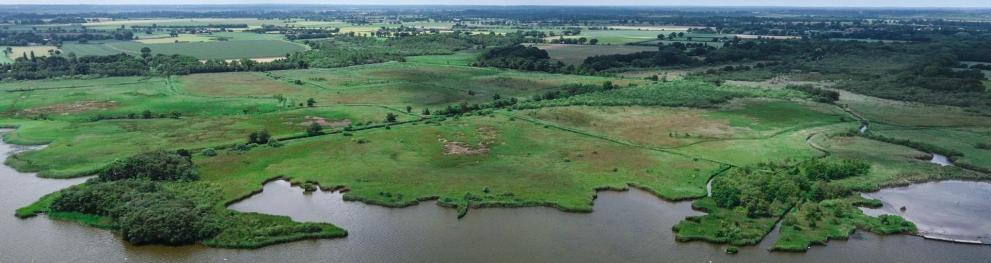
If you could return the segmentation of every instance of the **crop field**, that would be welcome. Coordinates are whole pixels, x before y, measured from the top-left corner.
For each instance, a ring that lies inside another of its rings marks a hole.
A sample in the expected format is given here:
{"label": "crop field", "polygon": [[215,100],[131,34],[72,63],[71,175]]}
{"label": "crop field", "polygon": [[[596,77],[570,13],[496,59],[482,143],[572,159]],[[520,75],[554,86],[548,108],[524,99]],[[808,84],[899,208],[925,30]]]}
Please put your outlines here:
{"label": "crop field", "polygon": [[626,54],[634,53],[644,51],[656,51],[656,47],[632,46],[590,45],[577,45],[555,44],[538,45],[538,47],[549,52],[551,59],[563,62],[572,65],[580,65],[586,58],[599,55]]}
{"label": "crop field", "polygon": [[[37,57],[46,57],[50,55],[49,51],[57,50],[57,47],[53,46],[14,46],[9,48],[11,48],[11,52],[6,55],[6,58],[2,59],[3,61],[7,61],[7,63],[11,63],[14,59],[26,56],[30,57],[32,53]],[[0,46],[0,49],[6,49],[7,47]]]}
{"label": "crop field", "polygon": [[169,43],[192,42],[203,42],[214,41],[211,37],[204,35],[185,34],[181,34],[177,37],[167,37],[169,36],[161,37],[155,37],[141,38],[134,41],[144,44],[160,44]]}
{"label": "crop field", "polygon": [[[573,36],[563,36],[563,38],[575,38],[575,39],[583,37],[590,39],[594,38],[599,40],[599,45],[622,45],[630,43],[639,42],[656,39],[658,34],[665,32],[663,31],[631,30],[584,30],[581,34]],[[559,36],[545,38],[549,41],[553,39],[562,38],[560,36]]]}

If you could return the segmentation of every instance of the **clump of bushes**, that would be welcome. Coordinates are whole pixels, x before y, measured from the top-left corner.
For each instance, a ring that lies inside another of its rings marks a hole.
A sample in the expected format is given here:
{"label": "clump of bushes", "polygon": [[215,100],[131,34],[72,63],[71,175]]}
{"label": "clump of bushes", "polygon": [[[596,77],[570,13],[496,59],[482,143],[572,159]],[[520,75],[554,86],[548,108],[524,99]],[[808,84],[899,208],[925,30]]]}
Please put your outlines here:
{"label": "clump of bushes", "polygon": [[161,183],[144,179],[130,179],[126,180],[93,182],[63,190],[50,206],[50,210],[58,212],[74,212],[109,217],[116,222],[115,226],[120,232],[125,240],[137,244],[153,243],[175,245],[191,243],[211,237],[219,232],[215,213],[208,206],[197,206],[191,194],[181,192],[190,189],[180,190],[165,187]]}
{"label": "clump of bushes", "polygon": [[819,102],[826,103],[832,103],[839,100],[840,95],[838,92],[815,87],[811,85],[789,85],[785,87],[788,89],[800,91],[809,95],[815,100]]}
{"label": "clump of bushes", "polygon": [[117,160],[112,163],[99,174],[98,178],[104,181],[112,181],[130,179],[147,179],[155,181],[191,181],[199,179],[197,173],[190,158],[179,154],[175,152],[159,151],[155,151],[136,155],[122,160]]}

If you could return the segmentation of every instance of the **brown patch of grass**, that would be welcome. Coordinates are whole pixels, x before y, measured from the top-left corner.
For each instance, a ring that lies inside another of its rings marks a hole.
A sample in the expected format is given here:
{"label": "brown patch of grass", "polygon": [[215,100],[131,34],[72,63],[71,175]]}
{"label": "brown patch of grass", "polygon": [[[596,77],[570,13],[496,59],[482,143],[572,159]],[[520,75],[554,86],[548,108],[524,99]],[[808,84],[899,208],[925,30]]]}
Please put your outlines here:
{"label": "brown patch of grass", "polygon": [[193,74],[182,77],[183,87],[188,91],[195,94],[214,96],[271,96],[279,94],[297,94],[303,91],[301,88],[291,86],[287,83],[285,83],[268,78],[257,73],[245,72],[238,72],[236,73],[225,73]]}
{"label": "brown patch of grass", "polygon": [[115,101],[81,101],[77,102],[39,107],[24,110],[23,113],[30,115],[46,113],[53,113],[65,115],[67,114],[84,112],[93,110],[114,108],[117,104]]}
{"label": "brown patch of grass", "polygon": [[481,139],[477,146],[473,147],[465,143],[454,141],[450,141],[444,138],[437,139],[444,144],[443,149],[443,153],[446,155],[476,155],[485,154],[489,152],[488,146],[494,143],[498,133],[494,127],[487,126],[483,126],[476,129],[476,132],[480,135]]}

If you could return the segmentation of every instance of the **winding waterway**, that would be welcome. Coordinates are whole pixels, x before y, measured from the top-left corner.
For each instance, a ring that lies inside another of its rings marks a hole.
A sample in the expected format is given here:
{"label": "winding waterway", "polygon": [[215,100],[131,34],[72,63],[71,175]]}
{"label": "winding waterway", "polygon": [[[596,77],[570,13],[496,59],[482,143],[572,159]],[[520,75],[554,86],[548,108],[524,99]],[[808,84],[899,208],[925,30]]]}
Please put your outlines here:
{"label": "winding waterway", "polygon": [[[7,216],[0,216],[0,262],[388,262],[535,262],[558,261],[583,262],[621,261],[640,262],[971,262],[982,262],[991,257],[991,247],[940,242],[905,235],[879,236],[858,231],[849,241],[832,241],[826,247],[815,247],[806,253],[773,253],[766,250],[775,234],[758,246],[742,248],[739,255],[725,255],[722,246],[702,242],[680,243],[675,241],[671,227],[685,216],[697,214],[687,202],[668,203],[642,191],[600,192],[593,213],[566,213],[550,208],[497,208],[472,210],[465,218],[458,220],[456,211],[428,202],[407,208],[395,209],[343,201],[341,193],[319,192],[307,194],[283,181],[269,182],[261,193],[231,206],[232,209],[286,215],[301,221],[331,222],[349,230],[349,237],[329,240],[311,240],[271,246],[255,250],[214,249],[201,246],[166,247],[162,246],[130,246],[108,231],[48,219],[43,216],[21,220],[13,216],[13,211],[50,192],[79,183],[85,179],[59,180],[43,179],[2,166],[0,170],[0,209]],[[25,147],[0,144],[0,152],[3,158]]]}

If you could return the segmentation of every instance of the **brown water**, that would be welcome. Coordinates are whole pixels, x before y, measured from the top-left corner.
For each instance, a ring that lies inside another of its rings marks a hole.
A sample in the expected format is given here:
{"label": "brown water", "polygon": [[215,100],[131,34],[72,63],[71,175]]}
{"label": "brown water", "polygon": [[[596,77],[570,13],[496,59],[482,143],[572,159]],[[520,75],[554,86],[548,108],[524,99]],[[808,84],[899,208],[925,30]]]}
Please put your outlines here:
{"label": "brown water", "polygon": [[991,183],[954,181],[943,181],[896,188],[884,189],[875,193],[863,194],[866,198],[880,199],[884,205],[881,209],[862,209],[869,215],[892,214],[899,215],[915,223],[919,229],[919,233],[926,236],[959,240],[978,241],[991,244],[991,205],[987,202],[991,200]]}
{"label": "brown water", "polygon": [[[856,234],[849,241],[832,241],[828,246],[812,248],[808,253],[772,253],[765,250],[769,243],[743,248],[739,255],[725,255],[722,246],[699,242],[675,243],[671,227],[685,216],[695,214],[686,202],[670,203],[640,191],[600,193],[593,214],[564,213],[550,208],[475,209],[459,221],[454,210],[440,207],[430,202],[407,208],[393,209],[342,201],[340,193],[320,192],[308,194],[281,181],[266,184],[264,192],[231,206],[232,209],[288,215],[297,220],[331,222],[348,229],[351,236],[341,239],[301,241],[253,250],[214,249],[201,246],[166,247],[162,246],[129,246],[110,232],[44,218],[18,219],[12,215],[14,210],[35,200],[45,194],[84,181],[42,179],[1,166],[0,171],[0,210],[8,215],[0,217],[0,262],[452,262],[469,261],[492,262],[536,262],[559,261],[582,262],[622,261],[639,262],[986,262],[991,256],[991,247],[932,241],[912,236],[878,236],[870,234]],[[6,155],[21,148],[0,144],[0,153]]]}

